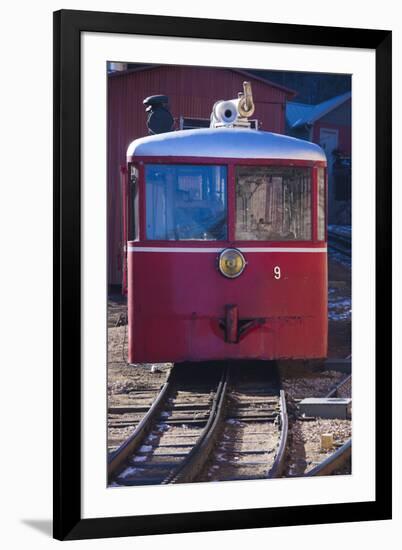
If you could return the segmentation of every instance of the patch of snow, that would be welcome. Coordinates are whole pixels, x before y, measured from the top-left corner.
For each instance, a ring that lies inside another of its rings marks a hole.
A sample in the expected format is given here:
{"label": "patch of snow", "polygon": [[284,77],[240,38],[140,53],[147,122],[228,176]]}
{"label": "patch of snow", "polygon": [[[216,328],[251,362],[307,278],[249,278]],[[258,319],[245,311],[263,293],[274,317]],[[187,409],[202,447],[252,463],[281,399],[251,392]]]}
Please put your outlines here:
{"label": "patch of snow", "polygon": [[328,251],[328,255],[332,258],[337,262],[341,264],[345,267],[349,269],[351,269],[351,257],[349,257],[334,249],[330,247],[329,247]]}
{"label": "patch of snow", "polygon": [[156,426],[158,431],[167,431],[169,430],[171,426],[167,424],[157,424],[157,426]]}
{"label": "patch of snow", "polygon": [[139,448],[139,452],[149,452],[151,451],[153,447],[150,445],[143,445]]}
{"label": "patch of snow", "polygon": [[131,475],[136,474],[143,471],[143,469],[139,469],[135,467],[128,467],[118,476],[119,478],[124,479]]}
{"label": "patch of snow", "polygon": [[339,235],[340,235],[347,238],[351,238],[352,230],[352,229],[351,225],[337,225],[329,224],[328,226],[328,230],[334,234]]}
{"label": "patch of snow", "polygon": [[328,315],[329,319],[334,320],[351,320],[352,309],[351,298],[339,297],[337,298],[330,295],[328,305]]}
{"label": "patch of snow", "polygon": [[145,456],[135,456],[131,459],[133,463],[134,462],[143,462],[147,460],[147,457]]}

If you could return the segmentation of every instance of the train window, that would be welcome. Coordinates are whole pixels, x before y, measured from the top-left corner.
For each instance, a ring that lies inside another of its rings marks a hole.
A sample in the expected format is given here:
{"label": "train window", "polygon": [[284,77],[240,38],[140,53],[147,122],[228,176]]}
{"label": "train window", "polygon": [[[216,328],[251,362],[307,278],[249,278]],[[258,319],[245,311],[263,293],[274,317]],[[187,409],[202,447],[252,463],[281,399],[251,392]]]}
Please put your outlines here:
{"label": "train window", "polygon": [[317,168],[317,177],[318,197],[317,206],[318,210],[317,215],[318,215],[317,236],[318,240],[322,241],[325,240],[325,181],[324,168]]}
{"label": "train window", "polygon": [[310,240],[312,235],[311,218],[311,172],[309,168],[299,167],[244,166],[236,168],[236,240],[264,240],[277,241],[300,240]]}
{"label": "train window", "polygon": [[146,237],[150,240],[225,240],[227,236],[227,180],[226,167],[222,166],[200,165],[147,165],[145,169],[146,189]]}

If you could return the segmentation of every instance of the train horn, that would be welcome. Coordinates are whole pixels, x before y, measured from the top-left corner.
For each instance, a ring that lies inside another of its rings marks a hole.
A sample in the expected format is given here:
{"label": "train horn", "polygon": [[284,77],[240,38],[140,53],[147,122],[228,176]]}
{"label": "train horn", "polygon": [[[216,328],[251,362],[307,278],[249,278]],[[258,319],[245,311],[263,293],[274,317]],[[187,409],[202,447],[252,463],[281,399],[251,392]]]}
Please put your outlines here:
{"label": "train horn", "polygon": [[245,81],[243,84],[243,93],[239,93],[238,107],[238,111],[241,117],[247,118],[253,115],[255,107],[253,100],[251,85],[250,83]]}

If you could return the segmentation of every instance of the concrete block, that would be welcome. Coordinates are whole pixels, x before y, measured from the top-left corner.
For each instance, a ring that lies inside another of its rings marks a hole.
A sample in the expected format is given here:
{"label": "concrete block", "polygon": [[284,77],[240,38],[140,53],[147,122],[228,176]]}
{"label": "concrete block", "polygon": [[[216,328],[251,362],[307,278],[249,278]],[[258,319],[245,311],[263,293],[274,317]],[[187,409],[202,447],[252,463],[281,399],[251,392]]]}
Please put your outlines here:
{"label": "concrete block", "polygon": [[300,401],[299,406],[300,414],[310,417],[329,418],[347,419],[351,417],[351,406],[352,402],[351,398],[307,398]]}

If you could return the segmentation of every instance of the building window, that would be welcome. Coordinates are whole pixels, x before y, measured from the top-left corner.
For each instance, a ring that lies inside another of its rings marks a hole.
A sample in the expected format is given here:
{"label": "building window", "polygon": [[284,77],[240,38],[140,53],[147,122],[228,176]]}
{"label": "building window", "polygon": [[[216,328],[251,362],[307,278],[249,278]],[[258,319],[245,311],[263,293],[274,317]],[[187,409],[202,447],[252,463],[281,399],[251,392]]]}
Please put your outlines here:
{"label": "building window", "polygon": [[145,170],[146,188],[146,237],[150,240],[225,240],[227,236],[227,168],[223,166],[179,165],[147,165]]}
{"label": "building window", "polygon": [[245,240],[289,241],[294,240],[311,240],[311,172],[310,168],[246,166],[236,168],[236,240]]}

